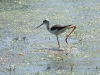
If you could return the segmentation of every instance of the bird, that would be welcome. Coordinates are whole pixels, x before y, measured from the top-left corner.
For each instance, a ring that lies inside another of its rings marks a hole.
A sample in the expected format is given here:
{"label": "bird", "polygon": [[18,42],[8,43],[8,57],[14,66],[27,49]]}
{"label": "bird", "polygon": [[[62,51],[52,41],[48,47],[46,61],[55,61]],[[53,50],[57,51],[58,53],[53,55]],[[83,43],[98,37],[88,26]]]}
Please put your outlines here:
{"label": "bird", "polygon": [[66,29],[70,29],[73,28],[71,32],[67,35],[65,40],[67,44],[68,44],[67,40],[70,35],[76,28],[76,26],[71,25],[73,24],[67,25],[62,25],[58,24],[53,26],[50,28],[49,24],[50,26],[50,24],[49,20],[43,20],[43,23],[36,27],[37,28],[38,28],[43,25],[45,24],[48,31],[53,34],[56,35],[57,40],[58,44],[58,48],[60,48],[60,43],[58,39],[58,35],[66,31]]}

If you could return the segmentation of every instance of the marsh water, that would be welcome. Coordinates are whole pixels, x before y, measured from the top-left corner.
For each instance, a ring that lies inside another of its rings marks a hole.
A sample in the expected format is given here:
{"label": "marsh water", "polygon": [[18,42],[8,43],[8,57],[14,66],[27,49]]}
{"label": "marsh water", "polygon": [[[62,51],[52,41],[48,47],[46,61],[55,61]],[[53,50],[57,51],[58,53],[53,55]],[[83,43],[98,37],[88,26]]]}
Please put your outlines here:
{"label": "marsh water", "polygon": [[[12,0],[8,1],[4,0],[0,0],[0,75],[99,75],[100,73],[100,23],[100,0]],[[77,27],[75,30],[68,39],[68,45],[66,44],[65,39],[67,34],[72,30],[66,30],[66,32],[60,35],[59,34],[59,39],[61,47],[59,51],[58,48],[57,41],[55,35],[52,34],[48,32],[45,25],[41,26],[40,28],[36,29],[35,28],[41,24],[44,19],[48,19],[50,22],[50,26],[51,26],[55,24],[60,24],[64,25],[71,24],[75,25]]]}

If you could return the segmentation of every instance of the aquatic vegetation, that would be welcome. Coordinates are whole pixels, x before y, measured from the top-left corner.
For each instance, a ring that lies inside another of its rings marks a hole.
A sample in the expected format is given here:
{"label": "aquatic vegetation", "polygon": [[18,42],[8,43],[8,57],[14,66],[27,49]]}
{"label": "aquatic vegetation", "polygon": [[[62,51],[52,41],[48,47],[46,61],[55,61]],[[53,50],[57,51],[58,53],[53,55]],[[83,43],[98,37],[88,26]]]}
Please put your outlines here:
{"label": "aquatic vegetation", "polygon": [[16,41],[20,39],[17,37],[13,39],[16,40]]}
{"label": "aquatic vegetation", "polygon": [[72,74],[73,70],[74,64],[70,61],[70,71]]}
{"label": "aquatic vegetation", "polygon": [[[100,74],[99,69],[100,71],[100,34],[99,36],[100,28],[100,19],[99,15],[100,9],[100,1],[98,0],[69,0],[53,0],[55,1],[49,0],[8,0],[13,2],[9,2],[6,0],[0,0],[0,64],[0,74],[4,75],[8,75],[11,73],[15,72],[15,75],[98,75]],[[45,26],[42,27],[38,30],[32,30],[36,27],[45,19],[49,19],[52,26],[56,23],[59,24],[65,24],[63,25],[71,24],[75,25],[77,28],[73,34],[72,34],[68,40],[70,43],[66,46],[65,40],[66,34],[69,32],[67,31],[59,36],[61,38],[59,38],[61,45],[61,50],[59,50],[56,46],[56,38],[51,34],[47,32]]]}
{"label": "aquatic vegetation", "polygon": [[0,34],[0,37],[2,37],[2,34]]}

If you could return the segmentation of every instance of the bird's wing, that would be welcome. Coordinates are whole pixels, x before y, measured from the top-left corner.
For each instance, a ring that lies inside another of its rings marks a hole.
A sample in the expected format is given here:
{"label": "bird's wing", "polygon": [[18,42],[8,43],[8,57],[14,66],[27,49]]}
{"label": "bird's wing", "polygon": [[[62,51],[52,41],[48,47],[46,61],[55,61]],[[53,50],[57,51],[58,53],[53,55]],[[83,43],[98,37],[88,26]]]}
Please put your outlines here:
{"label": "bird's wing", "polygon": [[54,30],[58,30],[58,31],[69,26],[72,26],[70,25],[63,26],[59,25],[55,25],[51,27],[52,32]]}

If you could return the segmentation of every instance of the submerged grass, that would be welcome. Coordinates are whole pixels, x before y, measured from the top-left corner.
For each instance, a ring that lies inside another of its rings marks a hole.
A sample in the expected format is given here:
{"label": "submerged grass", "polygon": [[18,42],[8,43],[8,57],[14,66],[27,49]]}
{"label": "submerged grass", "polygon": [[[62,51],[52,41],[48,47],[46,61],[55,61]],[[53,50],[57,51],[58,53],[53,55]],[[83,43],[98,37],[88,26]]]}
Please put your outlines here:
{"label": "submerged grass", "polygon": [[2,36],[2,34],[0,34],[0,39]]}
{"label": "submerged grass", "polygon": [[70,61],[70,71],[72,74],[73,70],[74,64]]}

